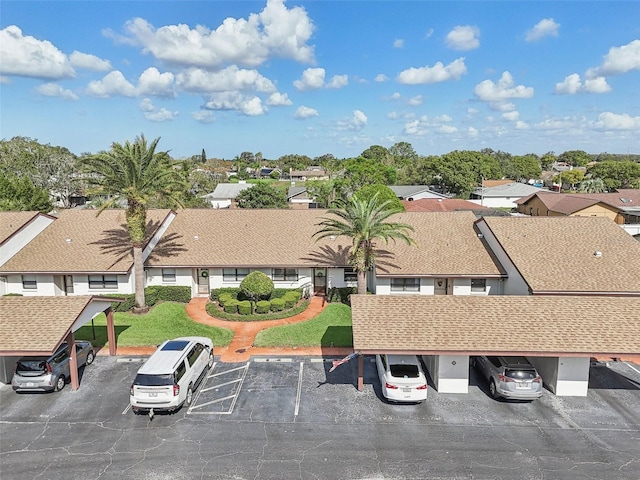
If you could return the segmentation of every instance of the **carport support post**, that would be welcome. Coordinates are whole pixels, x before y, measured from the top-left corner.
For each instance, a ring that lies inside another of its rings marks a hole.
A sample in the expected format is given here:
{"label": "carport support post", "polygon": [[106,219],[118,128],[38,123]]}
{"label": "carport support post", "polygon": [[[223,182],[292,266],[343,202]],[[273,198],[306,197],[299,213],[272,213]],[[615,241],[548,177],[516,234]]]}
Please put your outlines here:
{"label": "carport support post", "polygon": [[364,387],[364,379],[363,381],[364,373],[364,357],[361,353],[358,356],[358,378],[357,387],[358,391],[362,391]]}
{"label": "carport support post", "polygon": [[71,385],[71,389],[74,391],[79,388],[79,378],[78,369],[77,354],[75,346],[75,337],[74,332],[70,332],[66,340],[69,350],[70,357],[69,362],[69,366]]}
{"label": "carport support post", "polygon": [[109,348],[109,356],[115,356],[117,347],[116,342],[115,330],[114,325],[114,315],[113,311],[110,306],[105,312],[106,317],[107,321],[107,333]]}

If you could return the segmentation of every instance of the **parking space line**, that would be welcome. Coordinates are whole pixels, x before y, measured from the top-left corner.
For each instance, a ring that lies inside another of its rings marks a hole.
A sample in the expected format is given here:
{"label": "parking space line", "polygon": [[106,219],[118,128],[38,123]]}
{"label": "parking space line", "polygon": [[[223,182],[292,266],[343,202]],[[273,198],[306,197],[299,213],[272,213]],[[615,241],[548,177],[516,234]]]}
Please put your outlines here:
{"label": "parking space line", "polygon": [[242,380],[240,379],[236,379],[234,380],[218,384],[216,384],[210,387],[206,388],[202,388],[201,391],[208,391],[224,386],[229,385],[240,382]]}
{"label": "parking space line", "polygon": [[[187,412],[187,414],[224,415],[228,415],[232,413],[248,370],[250,362],[248,362],[242,366],[228,369],[223,371],[210,374],[206,377],[203,384],[198,390],[197,394]],[[237,385],[235,392],[231,395],[223,397],[199,404],[198,405],[197,401],[201,393],[217,389],[221,387],[235,384]],[[210,379],[238,371],[242,371],[241,378],[219,384],[215,384],[207,387],[207,383]],[[224,411],[195,411],[198,409],[225,401],[226,400],[233,399],[228,410]],[[213,371],[217,365],[217,361],[210,370]]]}
{"label": "parking space line", "polygon": [[299,371],[298,382],[296,398],[294,413],[294,418],[298,415],[300,403],[301,394],[301,390],[303,375],[303,368],[304,364],[301,360],[299,367]]}
{"label": "parking space line", "polygon": [[[246,364],[242,366],[226,370],[208,375],[208,378],[212,378],[221,375],[236,371],[238,371],[246,368]],[[218,364],[217,362],[212,366],[211,370],[213,371]]]}
{"label": "parking space line", "polygon": [[[191,410],[193,410],[204,407],[210,405],[222,402],[222,401],[227,400],[234,397],[235,395],[236,394],[232,395],[231,395],[200,404],[196,405],[193,405],[190,409],[190,413],[192,413]],[[225,414],[228,412],[203,412],[206,413],[210,413]],[[195,413],[204,413],[202,412],[192,412]]]}
{"label": "parking space line", "polygon": [[640,370],[637,369],[628,362],[625,362],[626,365],[639,374],[640,374]]}

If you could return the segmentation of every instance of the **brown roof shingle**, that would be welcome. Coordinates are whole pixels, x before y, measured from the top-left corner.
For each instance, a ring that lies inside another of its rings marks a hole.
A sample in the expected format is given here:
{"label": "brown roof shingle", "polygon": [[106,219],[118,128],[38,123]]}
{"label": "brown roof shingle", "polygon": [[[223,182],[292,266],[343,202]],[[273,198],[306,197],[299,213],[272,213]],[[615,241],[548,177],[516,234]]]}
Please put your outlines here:
{"label": "brown roof shingle", "polygon": [[640,298],[521,296],[449,296],[405,295],[392,296],[372,295],[351,295],[354,350],[364,353],[409,351],[419,354],[512,354],[578,356],[640,354]]}
{"label": "brown roof shingle", "polygon": [[610,219],[603,217],[486,217],[477,221],[486,223],[534,293],[555,292],[623,293],[640,294],[640,244]]}
{"label": "brown roof shingle", "polygon": [[[92,272],[126,273],[131,267],[133,262],[126,229],[125,210],[104,210],[98,217],[95,210],[63,210],[57,219],[0,268],[0,272],[6,273],[15,272],[49,272],[53,273]],[[171,211],[169,210],[150,210],[147,216],[149,238]]]}
{"label": "brown roof shingle", "polygon": [[32,211],[0,211],[0,245],[4,243],[9,238],[33,219],[41,213]]}

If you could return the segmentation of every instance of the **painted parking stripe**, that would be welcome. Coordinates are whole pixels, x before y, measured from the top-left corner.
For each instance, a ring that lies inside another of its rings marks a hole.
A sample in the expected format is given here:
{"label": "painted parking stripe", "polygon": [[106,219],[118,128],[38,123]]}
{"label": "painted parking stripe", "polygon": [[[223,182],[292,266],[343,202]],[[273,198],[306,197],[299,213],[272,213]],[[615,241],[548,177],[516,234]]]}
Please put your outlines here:
{"label": "painted parking stripe", "polygon": [[[235,406],[250,364],[248,362],[242,366],[214,373],[210,373],[206,378],[203,385],[199,389],[195,398],[186,414],[230,415],[233,411]],[[201,393],[209,392],[225,386],[235,384],[237,386],[233,394],[201,403],[197,403]],[[240,372],[240,378],[222,383],[215,383],[210,386],[206,385],[210,381],[215,382],[216,377],[234,372]],[[230,407],[226,410],[212,411],[204,408],[232,399]],[[211,372],[215,369],[217,365],[217,361],[212,367]],[[201,411],[198,409],[206,409]]]}
{"label": "painted parking stripe", "polygon": [[639,374],[640,374],[640,370],[639,370],[633,366],[628,362],[625,362],[626,365]]}
{"label": "painted parking stripe", "polygon": [[298,415],[300,403],[301,394],[301,390],[303,375],[303,370],[304,362],[301,361],[299,365],[299,369],[298,382],[296,398],[294,413],[294,418]]}

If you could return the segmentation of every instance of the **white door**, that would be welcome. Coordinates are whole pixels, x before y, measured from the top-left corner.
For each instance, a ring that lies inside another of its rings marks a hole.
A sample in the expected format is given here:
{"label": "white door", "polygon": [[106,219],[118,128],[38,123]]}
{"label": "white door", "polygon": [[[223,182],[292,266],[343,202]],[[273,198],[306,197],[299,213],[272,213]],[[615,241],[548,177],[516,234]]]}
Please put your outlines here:
{"label": "white door", "polygon": [[448,280],[445,278],[438,278],[434,279],[434,294],[437,295],[446,295],[447,293]]}
{"label": "white door", "polygon": [[198,269],[197,273],[198,275],[198,295],[209,295],[210,291],[209,282],[209,269]]}

